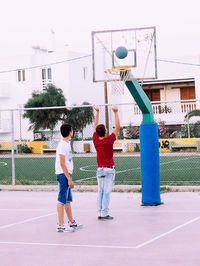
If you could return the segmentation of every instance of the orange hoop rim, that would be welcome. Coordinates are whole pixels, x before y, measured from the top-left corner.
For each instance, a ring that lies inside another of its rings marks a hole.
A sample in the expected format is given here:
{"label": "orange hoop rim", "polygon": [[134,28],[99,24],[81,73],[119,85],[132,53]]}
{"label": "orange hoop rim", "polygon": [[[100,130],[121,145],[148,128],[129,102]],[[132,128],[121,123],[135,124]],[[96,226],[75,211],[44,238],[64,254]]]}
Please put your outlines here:
{"label": "orange hoop rim", "polygon": [[132,70],[129,68],[115,67],[116,68],[107,69],[103,72],[108,73],[119,73],[128,71],[129,72]]}

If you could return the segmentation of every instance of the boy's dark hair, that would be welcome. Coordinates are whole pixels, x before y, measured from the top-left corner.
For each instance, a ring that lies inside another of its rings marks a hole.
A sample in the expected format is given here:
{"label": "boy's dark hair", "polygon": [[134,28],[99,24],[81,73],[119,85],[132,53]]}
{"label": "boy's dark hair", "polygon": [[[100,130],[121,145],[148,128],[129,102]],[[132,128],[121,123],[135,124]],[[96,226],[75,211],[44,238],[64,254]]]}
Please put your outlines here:
{"label": "boy's dark hair", "polygon": [[99,137],[104,137],[106,132],[106,130],[105,125],[101,124],[99,124],[96,128],[96,133],[97,133]]}
{"label": "boy's dark hair", "polygon": [[60,128],[60,130],[62,137],[68,137],[70,132],[72,131],[72,126],[68,124],[63,124]]}

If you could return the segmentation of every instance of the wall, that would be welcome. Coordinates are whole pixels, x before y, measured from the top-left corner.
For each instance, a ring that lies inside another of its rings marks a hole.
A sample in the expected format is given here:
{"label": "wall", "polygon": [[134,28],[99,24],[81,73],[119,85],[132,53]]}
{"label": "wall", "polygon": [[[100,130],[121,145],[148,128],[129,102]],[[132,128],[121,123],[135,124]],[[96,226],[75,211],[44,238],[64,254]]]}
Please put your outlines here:
{"label": "wall", "polygon": [[180,88],[173,88],[175,89],[168,88],[166,92],[166,101],[169,101],[180,100]]}
{"label": "wall", "polygon": [[[177,144],[195,144],[198,139],[199,141],[199,138],[178,138],[176,139],[159,139],[159,152],[169,152],[169,141],[173,141]],[[125,140],[116,140],[114,144],[114,146],[119,147],[121,146],[123,151],[126,152],[134,152],[137,143],[139,146],[140,140],[138,139],[127,139]],[[96,153],[96,151],[92,140],[88,140],[90,141],[74,141],[73,144],[73,148],[75,153],[84,153],[84,146],[85,144],[89,144],[91,153]],[[37,154],[42,154],[42,149],[45,144],[46,146],[46,141],[36,141],[32,142],[15,142],[15,148],[17,144],[22,144],[27,143],[28,147],[32,148],[32,153]],[[2,148],[10,148],[11,146],[11,142],[0,142]]]}

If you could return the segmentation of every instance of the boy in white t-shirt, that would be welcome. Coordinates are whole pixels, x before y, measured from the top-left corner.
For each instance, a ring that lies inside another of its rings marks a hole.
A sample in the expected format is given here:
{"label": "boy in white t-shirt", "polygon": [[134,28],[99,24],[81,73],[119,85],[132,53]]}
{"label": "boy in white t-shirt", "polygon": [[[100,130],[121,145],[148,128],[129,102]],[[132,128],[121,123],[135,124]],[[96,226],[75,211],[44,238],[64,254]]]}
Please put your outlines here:
{"label": "boy in white t-shirt", "polygon": [[[60,232],[74,231],[74,229],[81,226],[73,219],[72,214],[71,206],[72,198],[72,188],[74,188],[74,184],[72,180],[73,167],[72,152],[71,145],[70,141],[73,136],[73,129],[71,125],[67,124],[63,124],[60,129],[61,134],[63,138],[59,143],[56,150],[56,154],[55,171],[57,179],[59,186],[59,190],[57,207],[58,219],[57,231]],[[65,209],[68,219],[68,227],[64,222],[64,211]]]}

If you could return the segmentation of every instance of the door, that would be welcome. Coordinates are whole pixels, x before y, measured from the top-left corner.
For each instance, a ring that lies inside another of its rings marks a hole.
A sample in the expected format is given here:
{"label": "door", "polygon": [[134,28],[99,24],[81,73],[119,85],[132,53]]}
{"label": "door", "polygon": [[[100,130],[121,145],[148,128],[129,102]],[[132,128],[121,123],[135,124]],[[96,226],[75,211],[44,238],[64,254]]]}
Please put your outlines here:
{"label": "door", "polygon": [[[180,92],[181,100],[188,100],[195,99],[195,87],[182,87],[184,88],[180,88]],[[195,101],[188,101],[190,102],[185,101],[181,103],[181,110],[182,112],[186,112],[186,113],[191,111],[196,110],[196,105]]]}
{"label": "door", "polygon": [[[144,90],[144,91],[148,97],[151,102],[160,101],[160,89],[146,89],[148,90]],[[152,103],[153,110],[154,114],[159,113],[161,113],[161,105],[159,104]]]}

